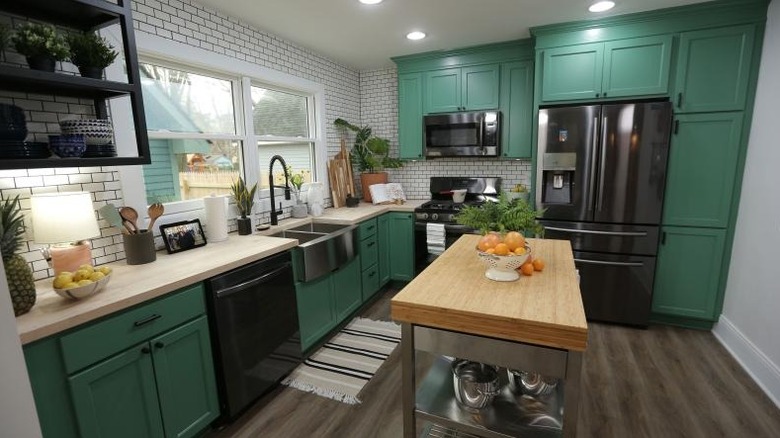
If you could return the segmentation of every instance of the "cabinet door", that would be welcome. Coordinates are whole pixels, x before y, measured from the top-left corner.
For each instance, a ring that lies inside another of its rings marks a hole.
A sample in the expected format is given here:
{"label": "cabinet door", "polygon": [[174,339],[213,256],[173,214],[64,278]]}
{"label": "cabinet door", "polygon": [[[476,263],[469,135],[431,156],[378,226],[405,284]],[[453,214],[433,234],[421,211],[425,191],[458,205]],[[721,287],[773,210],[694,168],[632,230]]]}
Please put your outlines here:
{"label": "cabinet door", "polygon": [[422,84],[422,73],[407,73],[405,74],[399,74],[398,83],[398,93],[399,117],[398,121],[399,149],[399,157],[402,159],[415,159],[422,158],[423,142],[423,107]]}
{"label": "cabinet door", "polygon": [[702,112],[744,110],[751,65],[755,30],[752,25],[741,26],[689,32],[681,34],[674,97],[678,112]]}
{"label": "cabinet door", "polygon": [[297,303],[302,344],[302,349],[305,350],[315,343],[333,327],[335,321],[332,304],[333,299],[330,284],[330,274],[313,281],[297,283],[296,288]]}
{"label": "cabinet door", "polygon": [[490,65],[467,67],[462,68],[462,109],[467,110],[480,110],[497,109],[499,106],[499,65]]}
{"label": "cabinet door", "polygon": [[545,50],[543,56],[542,81],[542,102],[599,98],[601,94],[604,44],[600,43],[593,43]]}
{"label": "cabinet door", "polygon": [[510,158],[530,158],[532,145],[533,99],[533,69],[531,61],[523,61],[504,64],[501,67],[501,87],[500,108],[502,113],[501,142],[502,157]]}
{"label": "cabinet door", "polygon": [[705,319],[714,321],[717,317],[715,313],[717,296],[719,290],[725,238],[725,230],[715,229],[703,229],[680,227],[664,227],[662,243],[659,247],[653,297],[653,312],[661,314]]}
{"label": "cabinet door", "polygon": [[378,263],[377,263],[380,287],[386,284],[390,281],[390,257],[389,246],[391,241],[389,223],[390,214],[385,214],[377,218],[378,224],[377,238],[378,252]]}
{"label": "cabinet door", "polygon": [[110,437],[114,438],[163,437],[163,428],[151,355],[148,342],[131,348],[70,377],[69,381],[73,403],[81,438]]}
{"label": "cabinet door", "polygon": [[727,227],[736,173],[742,121],[742,112],[736,113],[687,114],[677,115],[671,141],[664,201],[663,224],[668,225],[707,227]]}
{"label": "cabinet door", "polygon": [[355,259],[331,275],[336,317],[336,324],[340,323],[362,304],[363,300],[362,292],[360,263]]}
{"label": "cabinet door", "polygon": [[672,35],[660,36],[622,40],[605,43],[604,48],[604,57],[602,97],[616,97],[666,94],[668,90],[672,44]]}
{"label": "cabinet door", "polygon": [[390,241],[389,245],[390,275],[392,280],[411,281],[414,276],[414,225],[411,213],[390,212],[389,214],[389,231]]}
{"label": "cabinet door", "polygon": [[150,341],[161,409],[166,437],[192,437],[206,428],[219,414],[219,408],[209,335],[209,327],[205,316],[200,317]]}
{"label": "cabinet door", "polygon": [[456,112],[461,109],[461,68],[453,68],[428,72],[425,75],[425,96],[424,113]]}
{"label": "cabinet door", "polygon": [[380,288],[379,283],[379,272],[378,265],[374,265],[362,270],[362,301],[365,302],[369,300]]}

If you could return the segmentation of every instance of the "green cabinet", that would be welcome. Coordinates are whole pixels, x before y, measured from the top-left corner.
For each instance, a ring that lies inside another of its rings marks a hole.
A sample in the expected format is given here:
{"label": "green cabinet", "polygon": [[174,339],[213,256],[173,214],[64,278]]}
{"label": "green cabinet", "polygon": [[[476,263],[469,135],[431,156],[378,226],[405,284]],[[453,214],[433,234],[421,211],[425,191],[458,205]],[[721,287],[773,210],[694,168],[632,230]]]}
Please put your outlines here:
{"label": "green cabinet", "polygon": [[717,320],[717,298],[720,285],[726,231],[721,229],[713,229],[678,227],[662,227],[662,243],[659,247],[652,304],[653,313],[713,321]]}
{"label": "green cabinet", "polygon": [[519,61],[501,65],[500,109],[503,117],[502,121],[501,144],[502,156],[508,158],[530,158],[532,149],[533,111],[533,66],[531,61]]}
{"label": "green cabinet", "polygon": [[542,102],[653,95],[662,95],[668,92],[672,42],[671,35],[624,39],[600,43],[593,43],[548,49],[543,52],[542,83]]}
{"label": "green cabinet", "polygon": [[414,228],[413,213],[399,212],[390,212],[385,214],[388,216],[388,226],[389,244],[387,247],[389,262],[389,275],[392,280],[407,281],[411,281],[414,276],[414,253],[415,249],[414,242]]}
{"label": "green cabinet", "polygon": [[379,267],[380,259],[386,259],[386,255],[380,244],[379,237],[381,230],[380,219],[385,215],[375,218],[369,219],[359,224],[359,237],[360,241],[359,246],[360,264],[362,284],[362,302],[368,301],[385,283],[380,283],[380,276]]}
{"label": "green cabinet", "polygon": [[379,287],[383,286],[390,281],[390,254],[387,248],[389,247],[391,240],[389,224],[390,220],[390,217],[387,213],[376,218],[378,226],[377,231],[377,242],[378,246],[381,250],[378,253],[378,260],[377,264],[378,280]]}
{"label": "green cabinet", "polygon": [[45,437],[190,437],[200,434],[219,414],[208,324],[205,314],[204,287],[198,284],[160,299],[49,338],[25,346],[24,351],[42,431]]}
{"label": "green cabinet", "polygon": [[755,33],[755,27],[751,25],[737,26],[681,33],[674,94],[676,112],[706,112],[743,110],[745,106],[752,62]]}
{"label": "green cabinet", "polygon": [[733,193],[735,189],[743,114],[737,113],[686,114],[676,115],[669,153],[662,224],[666,225],[725,228],[728,224]]}
{"label": "green cabinet", "polygon": [[451,68],[425,72],[425,96],[423,108],[424,113],[458,112],[456,111],[497,109],[499,104],[499,68],[497,64],[491,64],[457,68]]}
{"label": "green cabinet", "polygon": [[355,259],[331,275],[331,280],[333,291],[336,320],[340,322],[344,320],[360,307],[363,301],[361,282],[361,274],[360,263]]}
{"label": "green cabinet", "polygon": [[414,73],[404,73],[398,75],[398,109],[399,155],[400,159],[415,159],[422,158],[423,150],[423,139],[422,74],[418,72]]}

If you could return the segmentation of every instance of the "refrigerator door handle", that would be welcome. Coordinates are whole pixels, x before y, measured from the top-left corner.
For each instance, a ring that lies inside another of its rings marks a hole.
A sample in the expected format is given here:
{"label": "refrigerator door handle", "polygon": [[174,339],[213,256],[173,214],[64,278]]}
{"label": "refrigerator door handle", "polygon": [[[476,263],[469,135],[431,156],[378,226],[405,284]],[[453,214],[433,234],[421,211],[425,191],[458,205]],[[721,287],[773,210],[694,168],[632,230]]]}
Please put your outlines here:
{"label": "refrigerator door handle", "polygon": [[589,177],[590,181],[588,185],[588,197],[587,202],[588,208],[592,213],[595,186],[595,182],[593,181],[595,168],[596,151],[595,148],[598,143],[599,135],[598,122],[599,118],[598,116],[593,119],[592,151],[591,153],[592,161],[590,175]]}
{"label": "refrigerator door handle", "polygon": [[574,261],[579,263],[601,265],[615,266],[626,267],[642,267],[644,263],[640,262],[621,262],[601,261],[597,260],[581,259],[575,258]]}
{"label": "refrigerator door handle", "polygon": [[605,114],[602,118],[601,137],[599,167],[599,171],[598,175],[599,179],[599,184],[596,203],[596,211],[602,211],[603,206],[603,202],[605,178],[606,156],[607,142],[607,131],[608,119]]}
{"label": "refrigerator door handle", "polygon": [[647,231],[635,232],[613,231],[585,230],[564,228],[548,226],[543,227],[547,230],[563,232],[583,234],[606,235],[617,236],[640,237],[644,237],[648,235]]}

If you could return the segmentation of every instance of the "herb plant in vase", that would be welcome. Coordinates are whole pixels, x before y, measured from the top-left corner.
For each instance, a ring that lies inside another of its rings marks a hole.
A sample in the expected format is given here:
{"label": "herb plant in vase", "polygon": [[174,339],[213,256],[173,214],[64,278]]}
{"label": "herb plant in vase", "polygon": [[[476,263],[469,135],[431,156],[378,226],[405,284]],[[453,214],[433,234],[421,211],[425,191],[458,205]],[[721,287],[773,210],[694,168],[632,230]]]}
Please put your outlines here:
{"label": "herb plant in vase", "polygon": [[389,168],[399,168],[404,165],[400,160],[389,156],[390,146],[389,140],[374,136],[371,128],[367,126],[361,127],[351,124],[343,119],[339,118],[334,121],[335,126],[340,129],[343,138],[349,130],[355,133],[355,138],[352,150],[352,161],[361,173],[361,185],[364,201],[373,202],[368,187],[374,184],[383,184],[388,182],[388,176],[384,169]]}
{"label": "herb plant in vase", "polygon": [[33,274],[26,260],[20,255],[16,254],[22,243],[22,235],[24,234],[23,217],[19,203],[19,197],[17,196],[13,199],[7,198],[0,203],[0,251],[2,257],[9,290],[15,315],[18,316],[28,312],[35,305],[36,295]]}
{"label": "herb plant in vase", "polygon": [[71,54],[70,58],[72,63],[78,67],[81,76],[98,79],[102,79],[104,69],[113,63],[119,53],[105,39],[94,32],[86,32],[84,33],[73,33],[68,35],[67,40],[70,48]]}
{"label": "herb plant in vase", "polygon": [[249,189],[241,177],[240,178],[231,185],[231,191],[240,215],[237,219],[238,231],[238,235],[248,235],[252,233],[251,218],[247,216],[251,214],[254,202],[254,198],[257,187],[257,182]]}
{"label": "herb plant in vase", "polygon": [[69,48],[64,38],[57,32],[53,26],[31,23],[27,23],[18,28],[12,39],[15,50],[19,53],[27,57],[27,62],[31,69],[54,72],[57,61],[62,61],[68,58],[69,54]]}
{"label": "herb plant in vase", "polygon": [[293,205],[291,215],[295,218],[302,218],[307,216],[308,212],[307,206],[303,203],[301,193],[301,188],[305,180],[302,172],[293,173],[292,168],[288,168],[288,173],[290,176],[289,182],[293,185],[293,189],[296,196],[296,204]]}

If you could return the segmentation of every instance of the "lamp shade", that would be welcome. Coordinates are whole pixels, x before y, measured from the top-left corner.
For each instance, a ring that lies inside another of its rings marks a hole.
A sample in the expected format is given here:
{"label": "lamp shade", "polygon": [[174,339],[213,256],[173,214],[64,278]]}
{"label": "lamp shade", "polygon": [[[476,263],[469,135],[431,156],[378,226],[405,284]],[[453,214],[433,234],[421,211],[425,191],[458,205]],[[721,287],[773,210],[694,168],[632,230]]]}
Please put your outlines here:
{"label": "lamp shade", "polygon": [[88,239],[100,235],[100,231],[97,222],[95,212],[93,207],[90,193],[84,192],[64,192],[60,193],[35,194],[31,196],[31,205],[32,223],[34,234],[34,242],[39,243],[60,243],[73,242]]}

